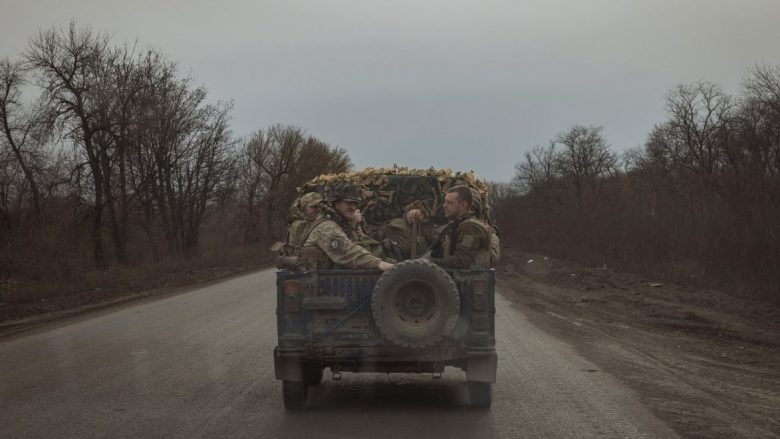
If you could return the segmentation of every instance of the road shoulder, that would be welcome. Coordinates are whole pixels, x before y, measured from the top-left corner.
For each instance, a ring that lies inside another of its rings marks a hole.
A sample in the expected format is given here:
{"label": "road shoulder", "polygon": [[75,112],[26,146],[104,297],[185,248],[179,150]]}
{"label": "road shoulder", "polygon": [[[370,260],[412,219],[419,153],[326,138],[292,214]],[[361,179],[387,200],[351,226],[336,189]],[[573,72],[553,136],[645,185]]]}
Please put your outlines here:
{"label": "road shoulder", "polygon": [[644,404],[683,437],[732,438],[777,437],[780,433],[780,375],[776,365],[780,364],[780,325],[777,321],[778,311],[763,304],[732,297],[721,292],[662,285],[650,279],[615,272],[606,267],[598,269],[512,250],[505,252],[504,263],[498,270],[499,290],[539,328],[572,345],[580,354],[623,382],[640,395]]}

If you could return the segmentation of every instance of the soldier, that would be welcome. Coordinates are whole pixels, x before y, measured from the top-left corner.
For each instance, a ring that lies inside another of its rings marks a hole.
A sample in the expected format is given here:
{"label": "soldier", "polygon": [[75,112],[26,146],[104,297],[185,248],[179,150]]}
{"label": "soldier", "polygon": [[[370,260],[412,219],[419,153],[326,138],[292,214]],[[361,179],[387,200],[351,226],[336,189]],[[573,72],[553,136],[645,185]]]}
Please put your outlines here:
{"label": "soldier", "polygon": [[345,233],[344,228],[348,228],[348,221],[353,220],[359,198],[355,194],[347,193],[337,193],[332,196],[334,212],[320,211],[317,216],[305,229],[302,236],[303,244],[299,254],[317,269],[331,269],[339,266],[351,268],[373,269],[377,268],[385,272],[394,266],[373,255],[369,251],[352,241],[349,236]]}
{"label": "soldier", "polygon": [[339,225],[347,236],[354,242],[367,250],[373,255],[381,259],[387,259],[385,251],[381,243],[368,234],[365,229],[366,225],[365,221],[361,213],[358,209],[358,205],[362,200],[353,187],[343,187],[334,190],[329,195],[333,211],[330,214],[331,219]]}
{"label": "soldier", "polygon": [[392,246],[394,253],[389,254],[398,254],[397,259],[408,259],[422,255],[427,249],[434,236],[432,224],[415,219],[410,222],[407,218],[395,218],[382,225],[377,232],[375,237],[382,240],[385,247]]}
{"label": "soldier", "polygon": [[333,208],[335,215],[332,215],[332,219],[341,226],[342,229],[352,240],[360,238],[357,228],[361,227],[362,216],[357,205],[361,202],[361,198],[356,191],[349,189],[337,189],[329,194],[329,198],[330,204]]}
{"label": "soldier", "polygon": [[478,219],[476,215],[481,209],[478,195],[466,186],[455,186],[449,189],[445,197],[444,208],[444,213],[450,221],[442,232],[429,257],[431,261],[445,268],[459,269],[468,268],[490,268],[494,262],[491,256],[491,244],[492,234],[495,233],[489,225]]}
{"label": "soldier", "polygon": [[302,195],[295,203],[293,207],[299,212],[297,219],[293,220],[289,227],[286,243],[288,247],[292,250],[291,254],[297,254],[296,249],[300,249],[303,245],[302,238],[307,224],[310,224],[317,216],[321,209],[321,205],[324,203],[324,199],[319,193],[313,192]]}

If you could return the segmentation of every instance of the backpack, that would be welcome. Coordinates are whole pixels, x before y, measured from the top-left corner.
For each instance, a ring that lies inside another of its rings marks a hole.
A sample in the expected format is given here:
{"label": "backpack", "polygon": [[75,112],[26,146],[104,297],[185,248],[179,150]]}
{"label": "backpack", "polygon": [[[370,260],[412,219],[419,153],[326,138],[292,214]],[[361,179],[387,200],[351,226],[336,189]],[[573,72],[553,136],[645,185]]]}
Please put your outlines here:
{"label": "backpack", "polygon": [[482,263],[483,268],[493,268],[500,262],[500,240],[498,230],[495,226],[492,226],[476,218],[470,218],[463,221],[477,225],[483,229],[488,236],[489,241],[489,245]]}

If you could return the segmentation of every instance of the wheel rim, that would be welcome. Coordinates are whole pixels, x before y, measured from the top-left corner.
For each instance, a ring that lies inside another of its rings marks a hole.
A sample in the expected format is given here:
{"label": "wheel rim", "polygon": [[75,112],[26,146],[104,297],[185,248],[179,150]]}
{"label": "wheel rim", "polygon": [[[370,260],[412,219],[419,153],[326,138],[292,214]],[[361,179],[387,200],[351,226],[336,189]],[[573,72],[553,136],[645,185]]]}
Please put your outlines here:
{"label": "wheel rim", "polygon": [[393,309],[397,317],[406,325],[414,327],[420,327],[428,325],[436,321],[441,313],[441,299],[435,288],[429,284],[418,280],[402,283],[393,293]]}

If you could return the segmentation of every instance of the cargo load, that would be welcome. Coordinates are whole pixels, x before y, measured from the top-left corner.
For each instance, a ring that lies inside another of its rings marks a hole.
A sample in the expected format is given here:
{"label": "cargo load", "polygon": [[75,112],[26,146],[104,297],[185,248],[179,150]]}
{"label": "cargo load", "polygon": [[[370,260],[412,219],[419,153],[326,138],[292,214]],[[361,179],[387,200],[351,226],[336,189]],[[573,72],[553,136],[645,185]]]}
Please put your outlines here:
{"label": "cargo load", "polygon": [[477,215],[492,225],[487,183],[477,178],[473,172],[455,172],[449,169],[412,169],[404,167],[374,168],[370,167],[358,172],[321,175],[311,180],[298,189],[300,195],[310,192],[318,192],[328,199],[329,194],[347,190],[357,191],[362,199],[360,206],[363,216],[368,224],[378,226],[386,223],[393,219],[402,217],[406,211],[412,208],[418,208],[424,211],[434,224],[443,224],[447,222],[442,209],[445,194],[449,188],[458,185],[467,185],[479,194],[481,210]]}

